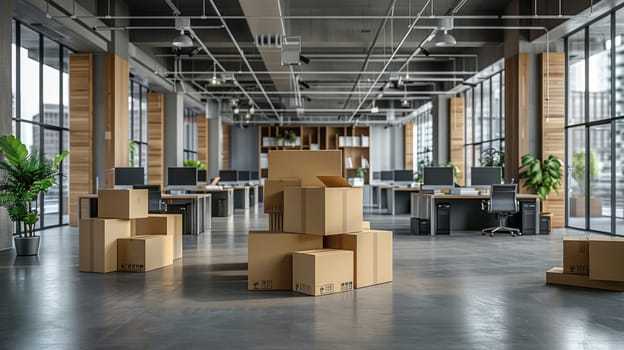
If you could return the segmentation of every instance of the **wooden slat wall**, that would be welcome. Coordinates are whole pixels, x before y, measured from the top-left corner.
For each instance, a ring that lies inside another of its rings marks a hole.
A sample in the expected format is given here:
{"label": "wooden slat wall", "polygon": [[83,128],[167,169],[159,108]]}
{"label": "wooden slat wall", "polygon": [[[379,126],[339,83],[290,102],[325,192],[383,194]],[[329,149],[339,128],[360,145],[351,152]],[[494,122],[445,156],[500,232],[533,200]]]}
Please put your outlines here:
{"label": "wooden slat wall", "polygon": [[464,97],[452,97],[449,101],[449,114],[450,143],[450,162],[460,170],[457,176],[457,183],[463,186],[465,181],[464,179],[465,169],[465,156],[464,147],[465,143],[464,130]]}
{"label": "wooden slat wall", "polygon": [[411,123],[404,126],[404,143],[405,141],[404,150],[405,158],[404,162],[405,166],[405,170],[414,170],[413,159],[414,159],[413,148],[413,124]]}
{"label": "wooden slat wall", "polygon": [[128,103],[129,89],[129,71],[128,62],[117,56],[112,54],[107,54],[105,58],[105,126],[105,169],[128,166],[129,162],[129,135],[128,131],[129,119]]}
{"label": "wooden slat wall", "polygon": [[[542,126],[542,159],[546,159],[551,154],[556,156],[565,162],[565,90],[565,58],[564,53],[547,53],[541,55],[542,98],[541,108]],[[559,194],[552,192],[549,196],[547,206],[547,210],[554,214],[552,221],[552,227],[564,227],[565,223],[565,182],[562,181],[563,186],[558,190]],[[547,76],[546,66],[549,67]],[[545,99],[549,98],[549,105]],[[551,92],[548,97],[547,91]]]}
{"label": "wooden slat wall", "polygon": [[208,120],[205,116],[201,115],[197,117],[198,156],[198,160],[208,166],[209,162],[209,143],[208,139],[209,131]]}
{"label": "wooden slat wall", "polygon": [[[529,58],[527,54],[520,54],[505,60],[505,161],[505,179],[518,179],[520,157],[529,152],[529,130],[528,126],[529,96]],[[520,185],[520,192],[524,193],[525,191]]]}
{"label": "wooden slat wall", "polygon": [[147,98],[147,111],[148,145],[148,183],[152,185],[159,185],[164,188],[164,93],[148,93]]}
{"label": "wooden slat wall", "polygon": [[222,160],[221,164],[222,168],[221,170],[230,170],[230,124],[222,124]]}
{"label": "wooden slat wall", "polygon": [[85,194],[90,194],[94,190],[92,161],[93,145],[93,54],[71,54],[69,60],[69,75],[70,133],[69,182],[70,201],[69,206],[70,210],[69,222],[70,226],[76,226],[78,222],[78,197]]}

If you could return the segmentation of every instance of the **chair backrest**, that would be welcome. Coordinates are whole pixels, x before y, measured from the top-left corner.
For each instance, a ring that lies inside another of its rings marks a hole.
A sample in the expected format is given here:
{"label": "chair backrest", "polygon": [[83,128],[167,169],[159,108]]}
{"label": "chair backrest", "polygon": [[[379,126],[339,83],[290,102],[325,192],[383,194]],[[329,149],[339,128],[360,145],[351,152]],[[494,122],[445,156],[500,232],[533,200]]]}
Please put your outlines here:
{"label": "chair backrest", "polygon": [[516,199],[517,184],[493,184],[491,188],[490,197],[490,212],[505,212],[514,213],[518,211]]}

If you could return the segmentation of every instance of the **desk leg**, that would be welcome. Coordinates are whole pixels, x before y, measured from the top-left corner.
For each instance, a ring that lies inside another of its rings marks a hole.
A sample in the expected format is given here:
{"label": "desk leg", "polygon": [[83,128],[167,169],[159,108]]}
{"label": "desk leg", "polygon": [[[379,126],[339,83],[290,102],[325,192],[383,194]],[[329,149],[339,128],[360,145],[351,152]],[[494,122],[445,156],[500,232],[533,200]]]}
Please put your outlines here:
{"label": "desk leg", "polygon": [[435,235],[436,225],[436,214],[435,210],[436,206],[435,203],[435,199],[431,199],[430,204],[431,202],[430,214],[431,212],[430,221],[430,235]]}

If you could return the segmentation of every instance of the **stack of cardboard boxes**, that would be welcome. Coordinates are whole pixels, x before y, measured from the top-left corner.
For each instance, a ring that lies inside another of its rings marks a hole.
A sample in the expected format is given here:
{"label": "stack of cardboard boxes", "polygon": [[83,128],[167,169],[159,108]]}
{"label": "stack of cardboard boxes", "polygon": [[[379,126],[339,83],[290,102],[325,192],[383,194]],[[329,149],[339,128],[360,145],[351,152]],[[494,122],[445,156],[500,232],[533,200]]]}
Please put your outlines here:
{"label": "stack of cardboard boxes", "polygon": [[563,241],[563,267],[554,267],[547,271],[547,283],[552,284],[583,287],[616,291],[624,291],[624,239],[611,237],[566,237]]}
{"label": "stack of cardboard boxes", "polygon": [[362,188],[353,188],[342,176],[342,151],[270,151],[269,156],[269,176],[264,185],[264,209],[269,215],[269,232],[249,232],[248,257],[249,265],[248,290],[291,290],[315,296],[335,293],[392,281],[392,231],[370,230],[369,224],[362,221]]}
{"label": "stack of cardboard boxes", "polygon": [[172,264],[174,259],[182,258],[182,216],[178,214],[148,214],[148,190],[129,190],[103,189],[98,191],[98,218],[81,219],[79,227],[79,267],[81,272],[95,272],[106,273],[116,271],[145,272]]}

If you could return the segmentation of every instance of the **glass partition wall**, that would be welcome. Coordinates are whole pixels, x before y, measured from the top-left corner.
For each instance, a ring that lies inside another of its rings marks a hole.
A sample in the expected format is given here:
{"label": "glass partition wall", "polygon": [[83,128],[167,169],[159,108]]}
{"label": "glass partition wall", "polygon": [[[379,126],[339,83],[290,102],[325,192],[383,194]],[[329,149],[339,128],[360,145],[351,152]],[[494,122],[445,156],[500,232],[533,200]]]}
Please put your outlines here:
{"label": "glass partition wall", "polygon": [[622,34],[624,30],[624,9],[619,9],[600,18],[574,32],[566,38],[566,95],[567,100],[566,107],[567,168],[566,172],[567,194],[567,226],[577,228],[612,234],[624,235],[624,167],[621,163],[624,159],[624,96],[622,92],[624,85],[624,47],[622,43]]}

